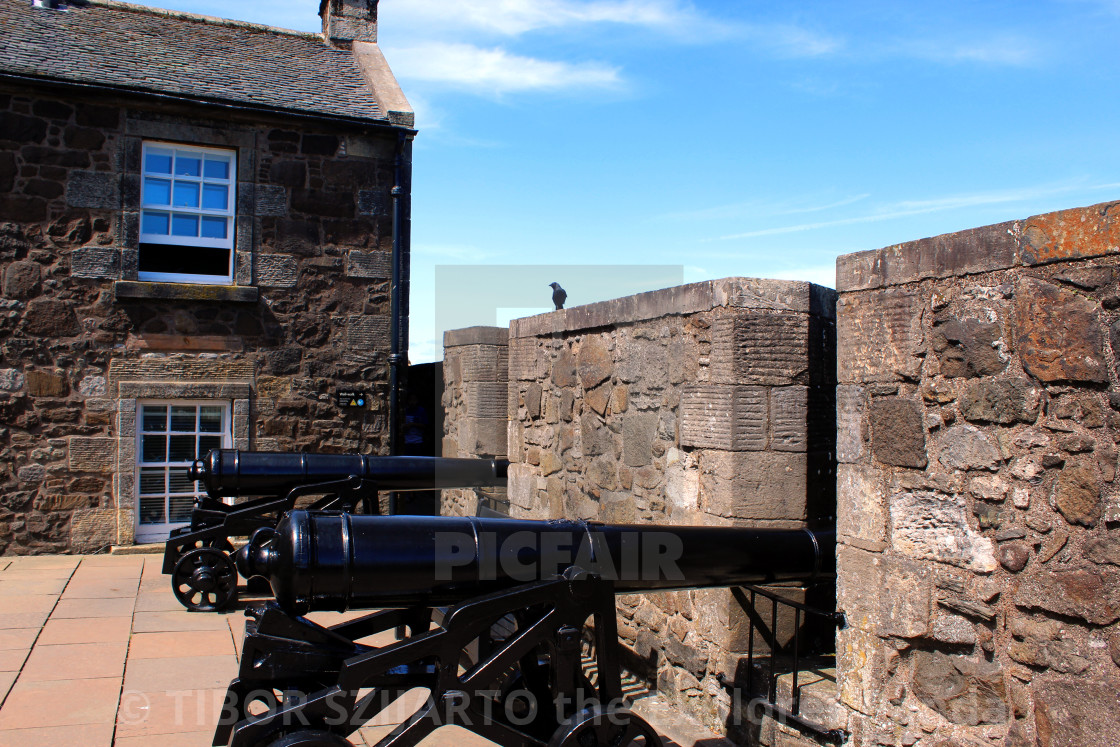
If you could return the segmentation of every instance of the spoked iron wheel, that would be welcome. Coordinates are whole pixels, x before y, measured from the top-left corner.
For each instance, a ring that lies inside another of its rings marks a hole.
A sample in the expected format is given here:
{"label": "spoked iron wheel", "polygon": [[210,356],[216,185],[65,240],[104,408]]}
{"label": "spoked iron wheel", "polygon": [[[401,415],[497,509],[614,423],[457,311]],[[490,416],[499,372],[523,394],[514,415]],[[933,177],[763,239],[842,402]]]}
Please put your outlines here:
{"label": "spoked iron wheel", "polygon": [[210,547],[203,547],[187,551],[176,564],[172,576],[172,588],[177,599],[190,611],[220,611],[236,599],[238,575],[232,559],[224,550]]}
{"label": "spoked iron wheel", "polygon": [[267,747],[354,747],[350,741],[332,732],[316,730],[305,730],[287,735],[269,743]]}
{"label": "spoked iron wheel", "polygon": [[648,723],[628,709],[599,706],[594,706],[577,713],[564,721],[556,731],[549,743],[549,747],[662,747],[662,740]]}

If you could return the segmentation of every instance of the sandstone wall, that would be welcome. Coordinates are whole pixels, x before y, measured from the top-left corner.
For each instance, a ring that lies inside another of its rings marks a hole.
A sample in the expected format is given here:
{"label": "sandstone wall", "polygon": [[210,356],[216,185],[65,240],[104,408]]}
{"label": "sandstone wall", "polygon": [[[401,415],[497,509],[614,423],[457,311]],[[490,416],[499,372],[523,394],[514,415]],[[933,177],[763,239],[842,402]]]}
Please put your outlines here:
{"label": "sandstone wall", "polygon": [[1102,747],[1115,744],[1120,692],[1120,490],[1116,477],[1120,416],[1120,202],[1046,215],[842,257],[838,261],[838,455],[839,604],[850,624],[837,635],[837,666],[842,703],[849,709],[853,745]]}
{"label": "sandstone wall", "polygon": [[[496,327],[473,327],[445,332],[442,403],[445,415],[442,456],[454,458],[507,458],[508,344],[508,329]],[[445,490],[441,492],[441,515],[475,516],[481,508],[509,514],[507,489],[503,487],[484,488]]]}
{"label": "sandstone wall", "polygon": [[[609,522],[797,527],[832,522],[833,505],[834,292],[806,283],[735,278],[683,286],[513,321],[508,335],[509,503],[512,516],[544,519],[565,517]],[[631,596],[620,599],[619,629],[631,661],[683,707],[722,731],[729,716],[730,698],[718,679],[723,674],[734,680],[747,643],[747,615],[727,589]],[[471,378],[467,371],[477,352],[453,344],[446,359],[448,443],[477,454],[478,437],[469,434]]]}
{"label": "sandstone wall", "polygon": [[[0,552],[92,551],[132,540],[136,400],[144,398],[220,398],[232,403],[234,443],[242,448],[377,452],[387,447],[385,402],[389,320],[390,212],[396,133],[314,121],[263,121],[236,114],[205,115],[197,108],[178,110],[133,100],[52,98],[39,92],[0,90]],[[237,148],[237,236],[234,286],[191,286],[137,282],[140,147],[145,139]],[[338,388],[364,388],[374,395],[368,410],[341,410],[334,400]]]}

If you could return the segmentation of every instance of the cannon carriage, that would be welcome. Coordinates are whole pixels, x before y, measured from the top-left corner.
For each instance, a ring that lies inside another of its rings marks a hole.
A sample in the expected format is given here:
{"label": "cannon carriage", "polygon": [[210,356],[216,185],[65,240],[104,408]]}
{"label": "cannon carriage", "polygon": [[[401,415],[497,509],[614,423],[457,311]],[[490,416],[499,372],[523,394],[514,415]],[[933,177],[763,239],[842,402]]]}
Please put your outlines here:
{"label": "cannon carriage", "polygon": [[[440,726],[455,724],[507,747],[587,747],[661,744],[654,729],[625,706],[621,682],[614,601],[615,594],[781,582],[809,583],[834,577],[834,532],[716,527],[677,527],[462,517],[363,516],[342,513],[293,511],[274,528],[261,529],[237,555],[242,575],[268,577],[277,600],[249,610],[239,676],[231,682],[213,744],[234,747],[346,747],[349,737],[402,695],[418,687],[428,691],[423,703],[378,743],[378,747],[411,747]],[[379,610],[338,625],[321,626],[302,616],[311,610]],[[370,636],[403,627],[408,634],[395,642],[379,645]],[[584,637],[590,637],[594,682],[585,667]]]}
{"label": "cannon carriage", "polygon": [[[192,465],[187,476],[204,485],[205,495],[198,497],[192,510],[190,524],[173,531],[166,542],[162,572],[172,577],[172,588],[177,599],[191,611],[217,611],[237,600],[238,574],[232,559],[232,537],[247,537],[260,528],[275,527],[285,513],[295,508],[300,498],[308,498],[308,509],[377,514],[379,490],[415,491],[505,484],[506,460],[460,459],[416,456],[385,456],[255,452],[226,449],[212,451]],[[222,499],[249,499],[229,504]]]}

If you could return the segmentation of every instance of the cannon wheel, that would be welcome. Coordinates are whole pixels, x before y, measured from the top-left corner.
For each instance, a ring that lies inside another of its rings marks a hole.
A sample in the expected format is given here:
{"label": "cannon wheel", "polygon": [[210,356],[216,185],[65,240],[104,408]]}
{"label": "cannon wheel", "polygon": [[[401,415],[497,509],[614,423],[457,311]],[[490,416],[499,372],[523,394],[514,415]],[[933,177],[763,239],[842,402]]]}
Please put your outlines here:
{"label": "cannon wheel", "polygon": [[219,611],[236,599],[238,575],[232,559],[225,551],[212,547],[203,547],[187,551],[176,563],[172,576],[172,589],[176,597],[189,611]]}
{"label": "cannon wheel", "polygon": [[354,747],[350,741],[337,734],[328,731],[312,730],[305,730],[286,735],[269,743],[267,747]]}
{"label": "cannon wheel", "polygon": [[662,747],[661,738],[647,722],[627,709],[597,705],[578,712],[563,722],[549,741],[548,747],[626,747],[631,744],[637,747]]}

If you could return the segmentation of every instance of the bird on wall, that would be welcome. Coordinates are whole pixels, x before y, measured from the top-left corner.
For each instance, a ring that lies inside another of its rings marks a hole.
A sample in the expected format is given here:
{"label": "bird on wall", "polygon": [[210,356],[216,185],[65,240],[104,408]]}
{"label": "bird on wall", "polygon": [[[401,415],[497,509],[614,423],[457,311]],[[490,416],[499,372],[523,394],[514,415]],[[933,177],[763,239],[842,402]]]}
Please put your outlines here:
{"label": "bird on wall", "polygon": [[555,310],[559,310],[563,309],[567,294],[565,290],[556,282],[551,282],[550,286],[553,290],[552,299],[555,306]]}

